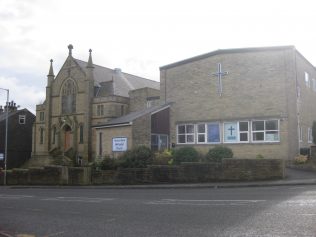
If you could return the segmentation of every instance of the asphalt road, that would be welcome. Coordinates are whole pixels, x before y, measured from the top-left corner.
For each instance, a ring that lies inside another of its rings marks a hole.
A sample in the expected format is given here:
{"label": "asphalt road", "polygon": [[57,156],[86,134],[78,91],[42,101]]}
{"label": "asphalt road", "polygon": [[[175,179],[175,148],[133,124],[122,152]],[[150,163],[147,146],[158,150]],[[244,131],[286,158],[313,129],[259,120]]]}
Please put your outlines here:
{"label": "asphalt road", "polygon": [[190,236],[287,236],[316,236],[316,186],[285,186],[281,187],[206,189],[92,189],[86,188],[48,189],[18,189],[0,188],[0,232],[4,236],[16,236],[20,234],[27,234],[31,236],[44,236],[48,237],[57,236],[94,236],[131,236],[140,237],[161,236],[165,237]]}

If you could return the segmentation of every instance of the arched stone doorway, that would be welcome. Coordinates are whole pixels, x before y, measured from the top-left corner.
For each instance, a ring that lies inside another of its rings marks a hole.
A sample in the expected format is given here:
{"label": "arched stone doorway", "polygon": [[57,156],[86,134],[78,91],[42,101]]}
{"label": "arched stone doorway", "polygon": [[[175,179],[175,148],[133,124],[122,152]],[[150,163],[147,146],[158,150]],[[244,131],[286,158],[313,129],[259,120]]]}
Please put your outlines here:
{"label": "arched stone doorway", "polygon": [[69,150],[72,146],[72,135],[71,128],[70,126],[66,124],[63,128],[64,132],[64,143],[63,150],[65,151]]}

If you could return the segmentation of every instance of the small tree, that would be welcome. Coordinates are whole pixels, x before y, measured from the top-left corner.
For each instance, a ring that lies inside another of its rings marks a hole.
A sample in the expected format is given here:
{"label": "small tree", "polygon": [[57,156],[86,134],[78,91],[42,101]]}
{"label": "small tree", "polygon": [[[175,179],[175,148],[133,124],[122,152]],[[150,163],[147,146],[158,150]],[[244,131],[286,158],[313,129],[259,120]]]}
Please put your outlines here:
{"label": "small tree", "polygon": [[312,131],[313,143],[316,144],[316,121],[314,121],[312,127]]}

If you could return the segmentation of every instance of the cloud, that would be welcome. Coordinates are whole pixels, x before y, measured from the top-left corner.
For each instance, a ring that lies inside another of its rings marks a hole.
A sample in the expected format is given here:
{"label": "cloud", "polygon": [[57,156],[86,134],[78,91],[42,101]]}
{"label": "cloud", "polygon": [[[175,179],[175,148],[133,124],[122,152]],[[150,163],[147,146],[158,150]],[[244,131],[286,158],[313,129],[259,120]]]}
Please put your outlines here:
{"label": "cloud", "polygon": [[[36,111],[35,105],[38,104],[43,103],[43,102],[45,98],[45,90],[42,89],[35,86],[29,86],[21,84],[19,80],[17,78],[9,77],[0,77],[0,87],[5,89],[9,89],[9,100],[12,101],[12,100],[18,105],[20,105],[20,108],[26,108],[35,114],[35,109]],[[0,90],[0,105],[5,105],[6,99],[6,93],[4,90]]]}

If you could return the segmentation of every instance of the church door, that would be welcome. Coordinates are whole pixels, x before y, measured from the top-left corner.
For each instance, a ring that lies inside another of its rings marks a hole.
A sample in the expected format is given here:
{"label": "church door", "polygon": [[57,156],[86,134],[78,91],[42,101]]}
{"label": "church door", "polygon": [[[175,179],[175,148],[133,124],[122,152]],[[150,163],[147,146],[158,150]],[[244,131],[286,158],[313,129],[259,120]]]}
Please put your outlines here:
{"label": "church door", "polygon": [[71,128],[67,125],[66,127],[65,125],[64,132],[64,151],[67,151],[71,146]]}

